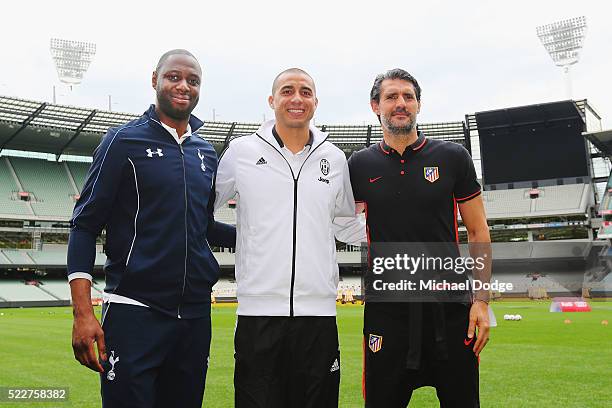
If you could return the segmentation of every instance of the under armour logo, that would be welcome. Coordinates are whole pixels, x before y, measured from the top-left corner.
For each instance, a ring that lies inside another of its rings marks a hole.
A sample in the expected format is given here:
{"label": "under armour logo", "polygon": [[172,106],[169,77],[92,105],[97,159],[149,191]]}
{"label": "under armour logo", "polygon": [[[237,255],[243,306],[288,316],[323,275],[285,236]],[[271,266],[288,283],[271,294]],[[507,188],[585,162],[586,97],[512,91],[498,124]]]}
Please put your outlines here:
{"label": "under armour logo", "polygon": [[115,364],[119,362],[119,357],[115,358],[114,353],[114,351],[111,351],[111,356],[109,359],[109,361],[111,365],[111,369],[107,374],[107,378],[110,382],[114,380],[116,376],[114,371],[115,365]]}
{"label": "under armour logo", "polygon": [[156,154],[160,157],[164,156],[163,155],[162,150],[161,148],[157,148],[156,151],[153,151],[149,148],[146,149],[147,155],[147,157],[153,157],[154,154]]}
{"label": "under armour logo", "polygon": [[267,162],[262,156],[256,163],[256,165],[262,165],[267,164]]}
{"label": "under armour logo", "polygon": [[206,169],[206,167],[204,163],[204,159],[205,157],[201,152],[199,148],[196,150],[198,150],[197,154],[201,161],[201,169],[204,173]]}

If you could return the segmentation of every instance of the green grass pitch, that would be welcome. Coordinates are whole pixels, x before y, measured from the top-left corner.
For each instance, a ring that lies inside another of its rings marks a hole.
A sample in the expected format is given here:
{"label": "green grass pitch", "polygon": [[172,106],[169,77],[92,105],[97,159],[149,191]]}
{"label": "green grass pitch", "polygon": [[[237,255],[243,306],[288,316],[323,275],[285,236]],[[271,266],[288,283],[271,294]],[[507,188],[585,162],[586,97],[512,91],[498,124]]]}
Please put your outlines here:
{"label": "green grass pitch", "polygon": [[[592,302],[593,311],[589,313],[548,313],[549,302],[497,302],[492,305],[500,325],[492,330],[492,339],[481,356],[481,403],[483,407],[609,407],[612,403],[610,380],[612,361],[612,328],[601,323],[612,318],[612,303]],[[70,343],[72,317],[70,308],[37,308],[33,309],[0,309],[0,386],[21,387],[70,387],[69,403],[0,403],[0,407],[98,407],[100,403],[97,375],[81,366],[74,359]],[[233,407],[233,333],[235,321],[235,306],[217,305],[213,307],[213,336],[210,364],[203,407],[224,408]],[[338,307],[338,322],[342,355],[341,374],[340,407],[363,407],[361,393],[362,349],[361,327],[363,310],[361,306],[348,305]],[[410,407],[438,407],[433,388],[423,388],[415,391]],[[521,322],[503,320],[503,314],[521,314],[524,318]],[[564,319],[571,319],[571,324],[565,324]]]}

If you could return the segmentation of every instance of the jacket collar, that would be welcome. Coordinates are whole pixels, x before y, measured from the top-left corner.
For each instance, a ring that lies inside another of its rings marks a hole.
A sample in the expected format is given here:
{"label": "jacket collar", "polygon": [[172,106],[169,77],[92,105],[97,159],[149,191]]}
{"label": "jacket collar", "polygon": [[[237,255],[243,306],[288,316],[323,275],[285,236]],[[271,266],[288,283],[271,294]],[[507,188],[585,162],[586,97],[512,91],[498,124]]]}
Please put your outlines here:
{"label": "jacket collar", "polygon": [[[275,120],[270,120],[263,123],[258,130],[256,134],[274,146],[278,146],[279,144],[272,131],[276,122]],[[310,132],[310,138],[307,144],[311,144],[313,146],[310,148],[314,148],[323,143],[328,137],[328,133],[323,132],[311,124],[310,124],[309,128]]]}
{"label": "jacket collar", "polygon": [[[416,153],[424,147],[427,141],[427,139],[422,131],[418,131],[418,137],[416,141],[411,145],[406,147],[405,153],[410,150]],[[388,145],[383,138],[379,145],[381,150],[386,154],[397,153],[395,150]]]}
{"label": "jacket collar", "polygon": [[[284,147],[284,143],[278,134],[274,126],[272,129],[272,133],[278,144],[281,148]],[[312,146],[314,139],[312,131],[309,130],[309,138],[305,146],[307,146],[312,147]]]}
{"label": "jacket collar", "polygon": [[[205,123],[193,115],[190,115],[189,122],[192,132],[192,134],[196,133]],[[145,116],[161,125],[161,122],[155,110],[155,104],[151,104],[147,111],[143,114]]]}

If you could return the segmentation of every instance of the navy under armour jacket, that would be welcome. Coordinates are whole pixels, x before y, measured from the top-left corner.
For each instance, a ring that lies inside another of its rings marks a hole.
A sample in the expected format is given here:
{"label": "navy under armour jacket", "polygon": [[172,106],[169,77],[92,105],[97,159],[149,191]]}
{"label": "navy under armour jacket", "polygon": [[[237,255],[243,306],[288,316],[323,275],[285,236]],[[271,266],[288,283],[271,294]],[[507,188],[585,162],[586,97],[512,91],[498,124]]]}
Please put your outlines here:
{"label": "navy under armour jacket", "polygon": [[106,278],[105,292],[129,297],[166,314],[181,318],[195,318],[207,315],[210,309],[210,293],[219,275],[219,267],[209,245],[229,247],[235,246],[235,227],[214,222],[214,182],[218,164],[216,152],[210,144],[195,133],[204,123],[192,115],[189,121],[193,133],[179,145],[172,135],[163,128],[155,112],[155,105],[151,106],[141,117],[120,127],[110,129],[97,148],[80,197],[75,206],[72,218],[68,249],[68,275],[75,273],[91,273],[95,258],[96,237],[106,228],[106,250],[107,261],[104,267]]}

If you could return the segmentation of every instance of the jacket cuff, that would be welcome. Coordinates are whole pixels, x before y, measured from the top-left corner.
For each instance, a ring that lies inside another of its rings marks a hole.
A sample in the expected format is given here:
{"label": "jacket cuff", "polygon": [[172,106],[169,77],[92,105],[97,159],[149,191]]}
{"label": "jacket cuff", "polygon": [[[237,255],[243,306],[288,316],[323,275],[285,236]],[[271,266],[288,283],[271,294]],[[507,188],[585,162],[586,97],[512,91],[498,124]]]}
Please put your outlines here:
{"label": "jacket cuff", "polygon": [[93,279],[91,274],[83,272],[75,272],[68,275],[68,281],[70,282],[75,279],[88,279],[91,283]]}

